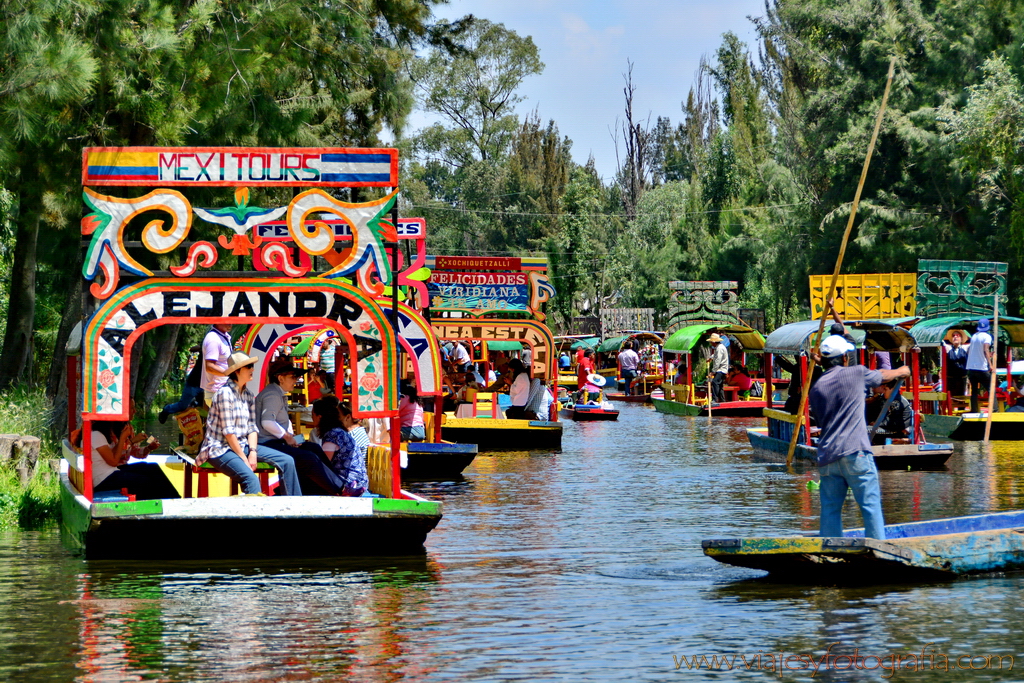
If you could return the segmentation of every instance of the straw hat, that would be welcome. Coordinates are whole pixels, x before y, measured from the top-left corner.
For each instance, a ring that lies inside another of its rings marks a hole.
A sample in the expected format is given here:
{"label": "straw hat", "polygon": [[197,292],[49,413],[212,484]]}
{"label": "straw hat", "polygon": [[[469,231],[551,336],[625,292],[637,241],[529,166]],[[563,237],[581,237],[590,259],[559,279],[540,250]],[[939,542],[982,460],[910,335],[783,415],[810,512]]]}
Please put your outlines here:
{"label": "straw hat", "polygon": [[587,377],[587,382],[595,386],[601,387],[605,386],[607,381],[605,377],[597,374],[589,374]]}
{"label": "straw hat", "polygon": [[229,375],[239,369],[243,367],[257,363],[260,358],[253,356],[249,356],[242,352],[234,352],[230,357],[228,367],[224,370],[225,375]]}
{"label": "straw hat", "polygon": [[720,343],[722,340],[721,336],[716,333],[712,333],[707,340],[711,343]]}

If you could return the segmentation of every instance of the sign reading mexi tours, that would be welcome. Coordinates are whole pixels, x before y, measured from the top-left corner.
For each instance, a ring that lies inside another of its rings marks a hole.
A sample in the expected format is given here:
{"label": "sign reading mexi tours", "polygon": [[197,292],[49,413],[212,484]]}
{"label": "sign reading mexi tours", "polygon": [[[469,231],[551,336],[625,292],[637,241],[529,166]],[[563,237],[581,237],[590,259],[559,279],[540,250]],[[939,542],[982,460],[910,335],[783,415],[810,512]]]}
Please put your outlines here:
{"label": "sign reading mexi tours", "polygon": [[398,183],[398,154],[396,149],[334,148],[150,147],[100,147],[85,149],[83,156],[83,186],[245,186],[396,187]]}

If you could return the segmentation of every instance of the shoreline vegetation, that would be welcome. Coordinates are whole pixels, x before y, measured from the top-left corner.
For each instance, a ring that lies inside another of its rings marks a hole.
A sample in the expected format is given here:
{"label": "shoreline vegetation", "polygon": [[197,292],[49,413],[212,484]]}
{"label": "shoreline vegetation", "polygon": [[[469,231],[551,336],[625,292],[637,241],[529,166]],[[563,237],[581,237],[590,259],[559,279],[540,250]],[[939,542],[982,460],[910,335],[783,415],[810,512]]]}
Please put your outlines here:
{"label": "shoreline vegetation", "polygon": [[52,404],[46,396],[43,388],[16,387],[0,394],[0,433],[37,436],[41,441],[39,459],[39,464],[26,483],[22,484],[22,477],[17,468],[19,464],[12,459],[0,463],[0,531],[12,529],[36,529],[54,525],[59,521],[60,512],[59,489],[59,477],[47,464],[49,460],[59,457],[59,442],[52,430]]}

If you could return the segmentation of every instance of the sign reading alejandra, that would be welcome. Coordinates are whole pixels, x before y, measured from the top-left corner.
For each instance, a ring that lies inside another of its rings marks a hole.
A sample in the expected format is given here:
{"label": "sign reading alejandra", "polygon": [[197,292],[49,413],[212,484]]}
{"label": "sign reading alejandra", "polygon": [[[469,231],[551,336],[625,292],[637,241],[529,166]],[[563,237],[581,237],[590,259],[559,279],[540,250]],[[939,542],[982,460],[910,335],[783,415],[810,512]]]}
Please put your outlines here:
{"label": "sign reading alejandra", "polygon": [[529,282],[527,273],[433,272],[428,283],[428,292],[433,309],[507,310],[524,311],[528,309],[529,295]]}

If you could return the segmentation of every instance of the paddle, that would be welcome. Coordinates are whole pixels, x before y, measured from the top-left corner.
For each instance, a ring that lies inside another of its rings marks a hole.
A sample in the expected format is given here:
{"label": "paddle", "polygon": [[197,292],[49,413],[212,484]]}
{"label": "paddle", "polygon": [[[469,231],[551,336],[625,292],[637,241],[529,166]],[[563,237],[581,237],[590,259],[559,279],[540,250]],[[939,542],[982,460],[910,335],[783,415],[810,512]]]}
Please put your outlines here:
{"label": "paddle", "polygon": [[[886,107],[895,68],[895,57],[891,57],[886,85],[858,185],[853,202],[849,219],[843,237],[840,250],[825,301],[829,301],[833,299],[838,278],[848,242],[854,223],[867,173]],[[787,466],[792,465],[801,426],[803,422],[807,404],[810,384],[813,373],[813,363],[811,363],[803,380],[803,389],[786,460]],[[822,338],[829,307],[827,305],[822,307],[822,316],[816,336],[812,337],[811,351],[818,348]]]}
{"label": "paddle", "polygon": [[[988,360],[987,358],[991,373],[989,406],[984,435],[984,443],[988,443],[990,439],[992,420],[992,416],[995,409],[996,401],[997,376],[995,360],[997,356],[998,338],[999,308],[999,297],[998,293],[994,295],[994,323],[992,331],[992,335],[993,341],[991,349],[991,356]],[[1010,388],[1010,368],[1008,364],[1007,373],[1007,387]]]}
{"label": "paddle", "polygon": [[901,377],[894,387],[892,392],[883,405],[881,412],[869,431],[869,441],[872,441],[876,433],[886,416],[891,405],[897,396],[903,381]]}

